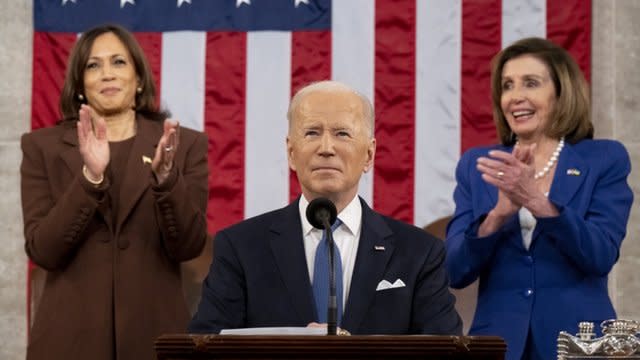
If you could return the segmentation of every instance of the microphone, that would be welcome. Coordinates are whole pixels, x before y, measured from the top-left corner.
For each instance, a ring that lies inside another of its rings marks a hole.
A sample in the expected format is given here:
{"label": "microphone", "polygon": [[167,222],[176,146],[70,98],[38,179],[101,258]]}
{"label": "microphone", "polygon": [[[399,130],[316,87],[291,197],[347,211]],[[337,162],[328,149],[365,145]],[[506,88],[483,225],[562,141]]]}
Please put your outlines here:
{"label": "microphone", "polygon": [[337,210],[332,201],[326,198],[321,197],[315,199],[310,202],[306,210],[306,217],[310,224],[316,228],[321,229],[329,228],[337,220]]}
{"label": "microphone", "polygon": [[325,237],[329,247],[329,294],[327,314],[327,335],[337,335],[337,307],[336,284],[334,262],[334,245],[331,227],[335,222],[337,218],[337,210],[332,201],[326,198],[321,197],[315,199],[310,202],[306,210],[306,218],[313,227],[324,230]]}

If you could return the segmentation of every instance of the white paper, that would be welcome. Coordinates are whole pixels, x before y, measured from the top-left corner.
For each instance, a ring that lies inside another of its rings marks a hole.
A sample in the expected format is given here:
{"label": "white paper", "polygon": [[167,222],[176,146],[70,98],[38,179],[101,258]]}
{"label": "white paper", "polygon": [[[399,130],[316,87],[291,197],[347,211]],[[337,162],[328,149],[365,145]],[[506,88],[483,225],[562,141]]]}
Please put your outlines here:
{"label": "white paper", "polygon": [[223,329],[220,333],[220,335],[327,335],[327,328],[297,327],[257,327],[254,328]]}

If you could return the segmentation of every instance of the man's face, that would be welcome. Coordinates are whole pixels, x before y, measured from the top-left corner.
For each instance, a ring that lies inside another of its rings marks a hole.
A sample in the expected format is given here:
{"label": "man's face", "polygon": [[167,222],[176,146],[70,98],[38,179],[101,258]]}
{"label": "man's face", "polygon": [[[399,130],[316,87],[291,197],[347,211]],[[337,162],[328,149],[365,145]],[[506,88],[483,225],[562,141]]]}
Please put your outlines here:
{"label": "man's face", "polygon": [[344,91],[315,91],[305,95],[292,115],[287,144],[289,167],[296,172],[304,195],[309,200],[323,195],[335,201],[350,201],[357,193],[359,180],[362,174],[370,169],[373,163],[376,144],[375,139],[369,136],[370,130],[364,117],[363,104],[356,94]]}

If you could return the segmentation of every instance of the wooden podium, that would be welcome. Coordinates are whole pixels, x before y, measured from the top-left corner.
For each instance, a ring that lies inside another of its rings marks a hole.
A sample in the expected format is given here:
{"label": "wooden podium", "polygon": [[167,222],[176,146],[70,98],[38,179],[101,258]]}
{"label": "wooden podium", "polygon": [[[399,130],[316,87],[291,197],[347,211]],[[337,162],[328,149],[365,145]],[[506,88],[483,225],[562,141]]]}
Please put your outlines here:
{"label": "wooden podium", "polygon": [[372,335],[366,336],[312,336],[282,335],[272,336],[216,335],[174,334],[176,335],[163,335],[156,340],[155,349],[159,360],[213,359],[369,359],[466,359],[503,360],[507,346],[500,337],[488,336],[479,337],[415,335],[393,336]]}

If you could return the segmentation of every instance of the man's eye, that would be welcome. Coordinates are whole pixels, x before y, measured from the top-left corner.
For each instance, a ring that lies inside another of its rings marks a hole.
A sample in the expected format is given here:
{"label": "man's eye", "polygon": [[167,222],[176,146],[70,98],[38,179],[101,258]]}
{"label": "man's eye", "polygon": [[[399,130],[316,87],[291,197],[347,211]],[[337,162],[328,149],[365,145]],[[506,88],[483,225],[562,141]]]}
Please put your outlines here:
{"label": "man's eye", "polygon": [[318,131],[314,130],[308,130],[305,132],[305,136],[314,136],[318,135]]}

